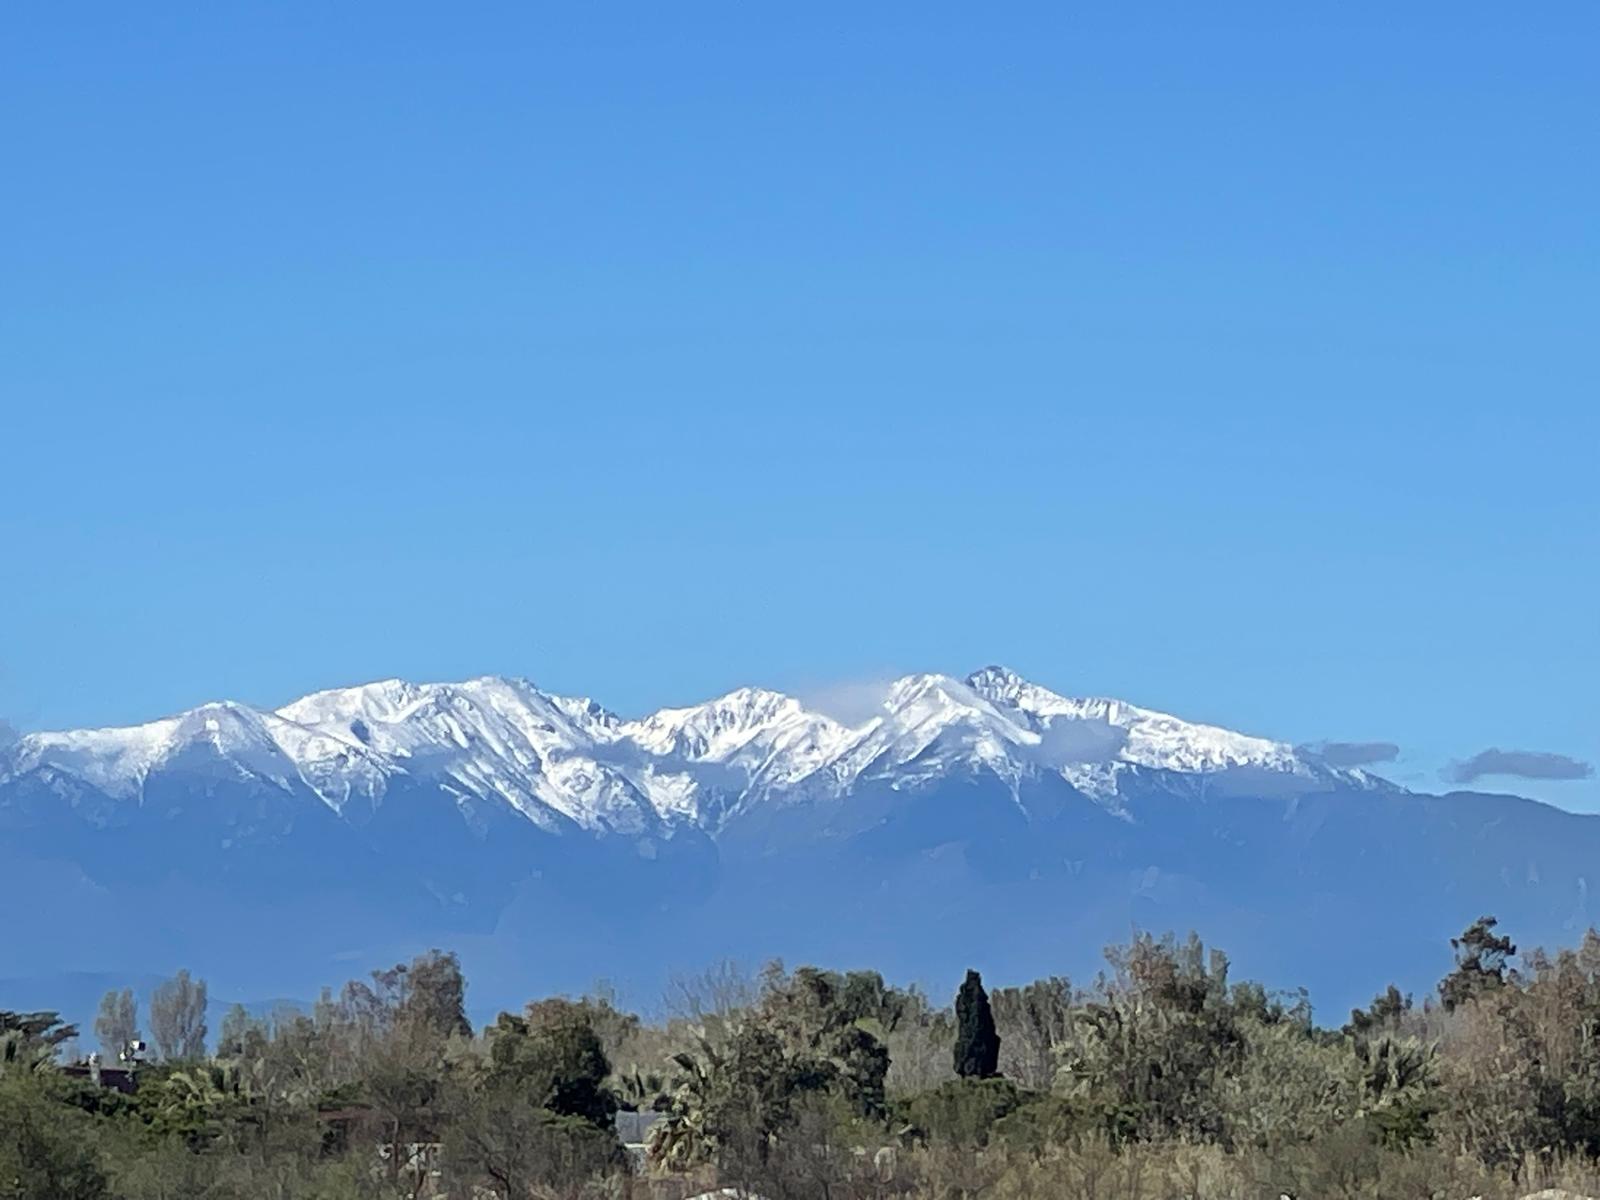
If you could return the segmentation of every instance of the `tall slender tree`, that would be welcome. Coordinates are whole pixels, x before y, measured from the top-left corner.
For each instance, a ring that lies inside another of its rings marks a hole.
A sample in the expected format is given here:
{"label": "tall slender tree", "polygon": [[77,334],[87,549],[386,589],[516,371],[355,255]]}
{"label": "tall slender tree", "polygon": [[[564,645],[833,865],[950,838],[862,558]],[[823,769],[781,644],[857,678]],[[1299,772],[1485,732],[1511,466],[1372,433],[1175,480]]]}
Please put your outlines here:
{"label": "tall slender tree", "polygon": [[1000,1043],[988,996],[977,971],[968,969],[955,1001],[957,1032],[953,1055],[955,1073],[964,1078],[991,1078],[997,1075]]}
{"label": "tall slender tree", "polygon": [[158,986],[151,999],[150,1020],[152,1037],[162,1058],[169,1061],[195,1059],[204,1055],[207,1030],[206,1016],[207,986],[204,980],[194,979],[186,969]]}
{"label": "tall slender tree", "polygon": [[113,1062],[139,1035],[137,1024],[137,1002],[131,989],[109,990],[103,997],[93,1026],[104,1056]]}

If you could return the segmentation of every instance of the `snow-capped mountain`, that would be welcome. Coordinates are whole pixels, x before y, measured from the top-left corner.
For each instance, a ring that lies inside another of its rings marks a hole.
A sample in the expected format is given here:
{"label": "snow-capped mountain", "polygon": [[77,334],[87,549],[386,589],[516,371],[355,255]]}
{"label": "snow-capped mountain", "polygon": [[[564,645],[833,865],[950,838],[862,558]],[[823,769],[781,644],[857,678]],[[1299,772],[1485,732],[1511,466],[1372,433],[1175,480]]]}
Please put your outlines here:
{"label": "snow-capped mountain", "polygon": [[1001,979],[1096,969],[1098,947],[1138,927],[1200,931],[1242,957],[1251,972],[1355,1003],[1434,950],[1446,962],[1449,936],[1489,911],[1525,942],[1568,940],[1589,923],[1589,879],[1600,856],[1600,820],[1505,796],[1415,794],[1361,771],[1332,768],[1309,751],[1108,699],[1069,697],[992,666],[966,677],[911,675],[883,687],[869,716],[844,719],[777,692],[746,687],[707,702],[628,719],[587,698],[551,695],[517,678],[420,685],[393,680],[315,693],[271,711],[222,702],[132,728],[28,734],[0,752],[0,905],[15,913],[47,903],[51,921],[14,923],[7,947],[12,973],[190,966],[234,985],[314,994],[316,986],[436,944],[461,950],[494,1003],[518,1004],[531,989],[580,988],[602,975],[650,991],[673,972],[729,956],[869,964],[904,978],[939,981],[976,962]]}
{"label": "snow-capped mountain", "polygon": [[590,700],[545,694],[527,681],[489,676],[460,683],[418,684],[395,680],[314,693],[270,712],[224,702],[136,727],[27,735],[0,768],[0,781],[40,770],[71,777],[121,801],[138,801],[148,780],[192,759],[198,747],[241,774],[289,791],[304,787],[340,816],[369,816],[397,781],[432,783],[454,798],[469,821],[489,807],[507,806],[543,830],[580,829],[623,835],[658,835],[684,823],[711,833],[765,801],[846,794],[866,780],[903,788],[976,771],[988,772],[1014,788],[1025,778],[1053,775],[1099,800],[1115,797],[1127,767],[1192,776],[1248,766],[1316,782],[1368,783],[1366,775],[1327,768],[1282,743],[1194,723],[1115,700],[1067,698],[1000,667],[987,667],[962,680],[935,674],[907,676],[886,687],[878,714],[856,726],[845,725],[781,693],[748,687],[692,707],[666,709],[627,721]]}

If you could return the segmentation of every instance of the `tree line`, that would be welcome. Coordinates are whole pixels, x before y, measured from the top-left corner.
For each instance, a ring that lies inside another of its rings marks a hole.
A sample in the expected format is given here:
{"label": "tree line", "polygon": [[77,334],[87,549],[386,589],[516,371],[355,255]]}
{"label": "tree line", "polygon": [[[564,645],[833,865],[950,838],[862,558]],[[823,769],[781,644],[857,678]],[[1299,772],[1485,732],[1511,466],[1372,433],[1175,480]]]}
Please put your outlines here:
{"label": "tree line", "polygon": [[[1486,916],[1453,940],[1455,966],[1420,1003],[1391,985],[1336,1027],[1316,1022],[1307,996],[1232,979],[1226,957],[1197,940],[1143,935],[1107,950],[1104,971],[1080,985],[1058,976],[991,990],[970,970],[947,1005],[874,973],[772,965],[751,976],[727,965],[674,982],[664,1016],[646,1021],[607,993],[538,999],[476,1031],[466,1016],[466,982],[455,956],[436,951],[325,993],[309,1011],[288,1008],[263,1018],[235,1007],[208,1043],[205,983],[182,972],[151,997],[148,1053],[133,992],[109,992],[93,1025],[103,1051],[91,1065],[66,1052],[78,1033],[53,1013],[0,1012],[0,1200],[345,1200],[447,1196],[469,1200],[643,1196],[677,1200],[718,1187],[772,1199],[1068,1198],[1514,1198],[1556,1184],[1600,1194],[1600,936],[1591,930],[1575,948],[1524,953]],[[642,1131],[640,1145],[626,1146],[618,1129]]]}

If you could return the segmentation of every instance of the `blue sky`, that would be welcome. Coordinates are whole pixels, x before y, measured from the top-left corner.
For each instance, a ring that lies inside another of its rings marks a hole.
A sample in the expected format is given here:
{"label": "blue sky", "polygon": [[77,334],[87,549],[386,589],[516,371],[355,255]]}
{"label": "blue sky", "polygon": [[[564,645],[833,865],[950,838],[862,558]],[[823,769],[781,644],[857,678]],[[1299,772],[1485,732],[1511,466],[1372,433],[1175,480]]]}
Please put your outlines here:
{"label": "blue sky", "polygon": [[[1492,747],[1600,759],[1596,315],[1600,8],[1588,3],[1489,4],[809,5],[37,4],[9,11],[0,64],[7,170],[0,249],[0,713],[19,729],[141,720],[222,695],[265,704],[357,679],[515,673],[634,712],[752,682],[802,691],[914,669],[966,670],[995,659],[1068,693],[1106,693],[1275,737],[1396,742],[1395,778],[1435,788],[1442,765]],[[1478,784],[1600,810],[1600,782],[1488,779]]]}

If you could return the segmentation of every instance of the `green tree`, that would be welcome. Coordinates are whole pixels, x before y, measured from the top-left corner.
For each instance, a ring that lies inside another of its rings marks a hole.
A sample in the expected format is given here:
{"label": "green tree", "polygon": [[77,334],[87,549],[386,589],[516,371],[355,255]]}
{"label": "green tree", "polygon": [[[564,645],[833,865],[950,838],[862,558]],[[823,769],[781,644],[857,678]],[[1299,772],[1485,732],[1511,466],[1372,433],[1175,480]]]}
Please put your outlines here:
{"label": "green tree", "polygon": [[1402,993],[1392,982],[1383,993],[1378,994],[1366,1009],[1352,1009],[1350,1022],[1342,1030],[1349,1036],[1361,1037],[1393,1030],[1404,1016],[1413,1009],[1412,995]]}
{"label": "green tree", "polygon": [[435,949],[415,958],[406,971],[402,997],[399,1004],[398,1019],[419,1024],[439,1037],[471,1036],[472,1028],[465,1012],[465,982],[457,955]]}
{"label": "green tree", "polygon": [[16,1012],[0,1010],[0,1074],[38,1072],[51,1066],[61,1045],[75,1038],[78,1032],[77,1026],[65,1023],[55,1011]]}
{"label": "green tree", "polygon": [[782,1044],[789,1076],[838,1093],[858,1116],[874,1116],[883,1112],[889,1057],[882,1039],[886,1024],[899,1024],[907,1004],[906,995],[885,987],[877,973],[855,972],[845,975],[803,966],[788,977],[769,969],[761,1002],[753,1017],[778,1036]]}
{"label": "green tree", "polygon": [[1354,1053],[1357,1112],[1383,1144],[1403,1149],[1432,1138],[1430,1121],[1441,1104],[1433,1093],[1437,1060],[1436,1047],[1413,1038],[1400,1038],[1388,1033],[1355,1040],[1352,1048]]}
{"label": "green tree", "polygon": [[7,1072],[0,1075],[0,1200],[99,1200],[110,1195],[105,1175],[94,1151],[86,1116],[64,1103],[55,1091],[56,1081],[46,1074]]}
{"label": "green tree", "polygon": [[622,1153],[614,1135],[580,1118],[562,1117],[530,1103],[526,1092],[500,1082],[464,1093],[462,1103],[444,1135],[441,1160],[449,1182],[461,1185],[460,1195],[470,1195],[475,1187],[495,1197],[575,1196],[594,1179],[622,1169]]}
{"label": "green tree", "polygon": [[159,1068],[144,1079],[137,1095],[137,1105],[148,1126],[159,1135],[179,1138],[192,1149],[200,1149],[219,1139],[238,1132],[237,1123],[247,1116],[249,1106],[240,1072],[234,1064],[194,1062],[178,1068]]}
{"label": "green tree", "polygon": [[453,1036],[471,1036],[472,1028],[464,1012],[465,982],[457,956],[434,949],[414,958],[411,963],[371,972],[370,980],[352,980],[343,987],[336,1006],[337,1016],[359,1038],[380,1036],[399,1025],[409,1025],[413,1031],[441,1041]]}
{"label": "green tree", "polygon": [[[1113,947],[1106,952],[1113,973],[1098,980],[1093,999],[1077,1013],[1074,1042],[1066,1054],[1059,1087],[1104,1113],[1108,1126],[1148,1138],[1176,1136],[1204,1141],[1222,1140],[1226,1129],[1224,1097],[1228,1079],[1237,1076],[1248,1051],[1241,1018],[1228,984],[1226,957],[1215,951],[1208,955],[1196,936],[1183,943],[1141,935],[1126,947]],[[1252,988],[1236,993],[1244,1008],[1255,1017],[1305,1034],[1303,1022],[1279,1011]]]}
{"label": "green tree", "polygon": [[562,1116],[576,1117],[602,1129],[609,1129],[618,1105],[615,1095],[605,1086],[611,1067],[586,1005],[554,998],[530,1005],[523,1016],[502,1013],[487,1033],[489,1057],[487,1087],[514,1090],[525,1096],[529,1105]]}
{"label": "green tree", "polygon": [[652,1131],[651,1156],[658,1163],[678,1170],[708,1161],[748,1175],[764,1163],[773,1141],[790,1126],[797,1101],[828,1092],[838,1083],[838,1067],[826,1060],[793,1052],[771,1021],[756,1015],[742,1022],[722,1046],[701,1037],[697,1052],[685,1051],[673,1056],[678,1069],[664,1121]]}
{"label": "green tree", "polygon": [[896,1105],[897,1116],[919,1141],[966,1147],[986,1144],[995,1123],[1024,1107],[1029,1096],[1009,1080],[997,1076],[988,1078],[959,1078]]}
{"label": "green tree", "polygon": [[611,1125],[618,1103],[605,1084],[611,1068],[593,1020],[595,1010],[589,1003],[553,999],[530,1004],[522,1015],[502,1013],[486,1033],[486,1052],[475,1068],[457,1072],[452,1088],[444,1145],[444,1163],[452,1181],[507,1197],[575,1193],[586,1182],[620,1168],[623,1153]]}
{"label": "green tree", "polygon": [[218,1034],[216,1054],[219,1058],[236,1059],[258,1056],[269,1039],[269,1030],[266,1023],[254,1018],[242,1004],[234,1004],[224,1016]]}
{"label": "green tree", "polygon": [[1495,933],[1498,922],[1494,916],[1483,916],[1468,927],[1459,938],[1450,939],[1456,960],[1455,969],[1440,982],[1438,988],[1442,1003],[1447,1011],[1452,1011],[1461,1005],[1502,987],[1506,980],[1508,960],[1516,954],[1516,947],[1507,936]]}
{"label": "green tree", "polygon": [[959,1077],[987,1079],[997,1075],[1000,1046],[1000,1040],[987,994],[977,971],[969,968],[955,1000],[957,1034],[953,1052],[954,1069]]}

